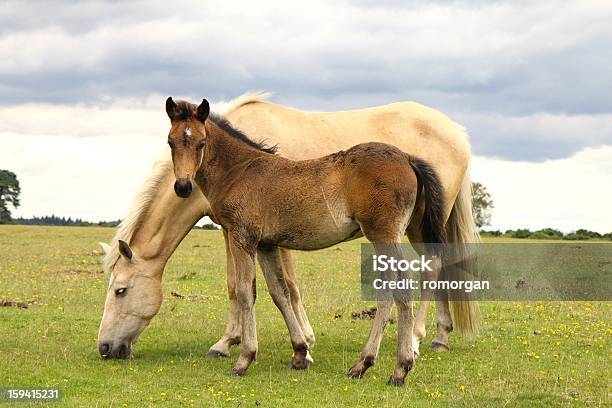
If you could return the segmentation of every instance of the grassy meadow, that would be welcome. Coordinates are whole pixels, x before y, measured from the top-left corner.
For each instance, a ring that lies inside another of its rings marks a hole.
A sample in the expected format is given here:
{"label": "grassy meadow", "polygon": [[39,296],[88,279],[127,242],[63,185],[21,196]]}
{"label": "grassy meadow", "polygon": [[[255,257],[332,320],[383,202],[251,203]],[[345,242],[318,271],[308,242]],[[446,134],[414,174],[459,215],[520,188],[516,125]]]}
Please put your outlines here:
{"label": "grassy meadow", "polygon": [[[350,314],[375,304],[359,300],[359,240],[317,252],[294,254],[305,304],[318,341],[312,353],[316,363],[300,373],[287,368],[292,353],[284,322],[271,300],[259,271],[258,280],[257,318],[259,345],[258,360],[243,378],[230,378],[229,372],[239,351],[234,347],[231,359],[206,359],[206,351],[223,333],[227,310],[223,240],[221,232],[196,230],[190,233],[169,262],[163,281],[164,301],[160,312],[135,346],[133,358],[125,361],[103,361],[98,355],[96,340],[108,279],[101,271],[99,241],[109,241],[115,230],[109,228],[0,226],[0,301],[27,302],[28,308],[0,307],[0,387],[59,387],[63,394],[63,402],[51,406],[260,406],[265,407],[300,406],[521,406],[610,405],[612,356],[610,351],[612,303],[608,302],[482,302],[482,334],[474,340],[451,336],[451,353],[438,353],[427,350],[434,330],[432,311],[427,343],[421,347],[421,354],[403,389],[384,385],[395,363],[396,325],[388,325],[377,365],[371,368],[363,380],[351,380],[344,375],[357,358],[371,326],[370,320],[354,320]],[[175,298],[170,292],[178,292],[185,298]]]}

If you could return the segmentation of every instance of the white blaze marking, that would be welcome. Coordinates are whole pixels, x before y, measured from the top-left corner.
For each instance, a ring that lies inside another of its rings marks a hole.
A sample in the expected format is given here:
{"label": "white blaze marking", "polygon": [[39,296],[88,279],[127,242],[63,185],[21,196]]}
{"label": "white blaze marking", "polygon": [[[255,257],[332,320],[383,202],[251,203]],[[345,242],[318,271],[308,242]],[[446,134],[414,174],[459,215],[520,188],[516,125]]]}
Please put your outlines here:
{"label": "white blaze marking", "polygon": [[184,132],[187,137],[190,137],[192,133],[191,129],[192,128],[189,127],[185,128]]}

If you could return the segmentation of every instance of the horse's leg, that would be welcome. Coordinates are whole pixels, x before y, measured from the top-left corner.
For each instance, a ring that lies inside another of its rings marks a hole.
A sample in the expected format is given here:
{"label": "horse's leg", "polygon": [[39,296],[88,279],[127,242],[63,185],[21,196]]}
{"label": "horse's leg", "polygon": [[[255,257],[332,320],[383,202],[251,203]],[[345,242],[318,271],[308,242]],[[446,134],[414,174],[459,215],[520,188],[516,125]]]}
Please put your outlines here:
{"label": "horse's leg", "polygon": [[254,305],[256,298],[255,255],[256,249],[249,247],[242,236],[235,236],[231,233],[228,233],[229,250],[233,261],[236,274],[236,294],[237,302],[239,306],[242,326],[240,355],[231,372],[232,376],[244,374],[250,365],[256,358],[258,348]]}
{"label": "horse's leg", "polygon": [[308,345],[297,317],[291,304],[291,297],[285,278],[283,271],[283,265],[280,252],[277,247],[270,248],[258,248],[258,259],[268,286],[273,301],[281,312],[283,316],[289,332],[293,349],[293,354],[291,367],[295,369],[305,369],[310,365],[310,361],[307,359]]}
{"label": "horse's leg", "polygon": [[230,348],[232,345],[239,344],[241,339],[241,331],[240,310],[236,296],[236,273],[233,260],[230,253],[227,232],[223,230],[225,245],[227,264],[227,286],[229,301],[229,309],[228,320],[224,334],[208,351],[207,356],[215,358],[218,357],[229,357],[230,353]]}
{"label": "horse's leg", "polygon": [[[299,284],[294,269],[290,250],[279,248],[283,269],[285,281],[289,290],[292,307],[300,325],[310,349],[315,345],[315,337],[314,332],[311,326],[302,302]],[[308,358],[312,360],[309,354]]]}
{"label": "horse's leg", "polygon": [[448,293],[446,290],[436,290],[436,328],[437,330],[436,335],[430,346],[430,350],[441,351],[449,351],[448,338],[453,329],[453,324],[450,311]]}
{"label": "horse's leg", "polygon": [[[437,332],[435,338],[432,342],[430,347],[432,350],[445,351],[449,351],[448,342],[448,338],[449,334],[452,330],[452,320],[449,308],[448,296],[445,290],[436,290],[435,295],[436,309],[435,307]],[[426,336],[426,330],[428,310],[434,293],[432,289],[421,287],[421,295],[418,309],[415,321],[413,335],[413,346],[417,355],[419,346],[424,340]],[[420,230],[420,217],[415,217],[407,229],[407,235],[410,241],[414,246],[417,253],[421,253],[416,244],[423,242]],[[421,275],[421,280],[437,281],[441,271],[441,261],[437,258],[433,264],[433,271]]]}

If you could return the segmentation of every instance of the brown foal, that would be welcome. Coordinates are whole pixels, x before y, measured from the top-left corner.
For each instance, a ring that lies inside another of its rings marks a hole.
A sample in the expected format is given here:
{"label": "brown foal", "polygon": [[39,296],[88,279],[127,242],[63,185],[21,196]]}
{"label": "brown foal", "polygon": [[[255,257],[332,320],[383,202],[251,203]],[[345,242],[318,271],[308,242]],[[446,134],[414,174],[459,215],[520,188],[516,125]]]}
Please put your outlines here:
{"label": "brown foal", "polygon": [[[413,217],[420,217],[421,235],[426,243],[445,243],[444,199],[440,182],[433,168],[423,161],[409,155],[390,145],[379,143],[366,143],[314,160],[294,161],[275,155],[275,148],[254,141],[233,127],[222,117],[212,114],[206,99],[198,106],[182,101],[176,103],[169,97],[165,106],[172,123],[167,142],[171,145],[176,182],[175,191],[180,197],[189,197],[194,180],[210,202],[214,221],[225,229],[228,239],[229,258],[237,275],[236,294],[240,308],[242,330],[240,355],[232,371],[232,375],[243,375],[257,355],[256,322],[254,317],[256,257],[259,261],[273,300],[281,311],[288,328],[294,353],[292,368],[307,368],[308,344],[290,302],[287,285],[283,278],[282,261],[279,248],[307,250],[322,249],[344,241],[364,236],[375,245],[377,251],[401,259],[400,241]],[[412,299],[393,292],[393,301],[398,309],[397,364],[388,383],[401,386],[414,363]],[[348,372],[351,377],[360,378],[376,360],[382,336],[392,303],[381,299],[376,318],[360,359]]]}

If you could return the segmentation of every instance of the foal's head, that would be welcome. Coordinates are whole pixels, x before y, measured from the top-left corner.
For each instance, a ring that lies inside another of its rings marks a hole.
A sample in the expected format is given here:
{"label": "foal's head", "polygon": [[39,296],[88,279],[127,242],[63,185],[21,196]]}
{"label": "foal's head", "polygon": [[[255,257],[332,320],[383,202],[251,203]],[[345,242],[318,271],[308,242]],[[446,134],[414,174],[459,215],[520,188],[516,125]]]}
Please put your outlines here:
{"label": "foal's head", "polygon": [[192,191],[192,183],[196,173],[202,162],[204,149],[207,137],[204,124],[210,113],[210,107],[208,102],[205,98],[200,105],[196,106],[184,101],[175,102],[170,96],[166,101],[166,111],[171,121],[171,128],[168,137],[168,143],[171,149],[176,181],[174,187],[176,194],[180,197],[185,198],[189,197]]}

